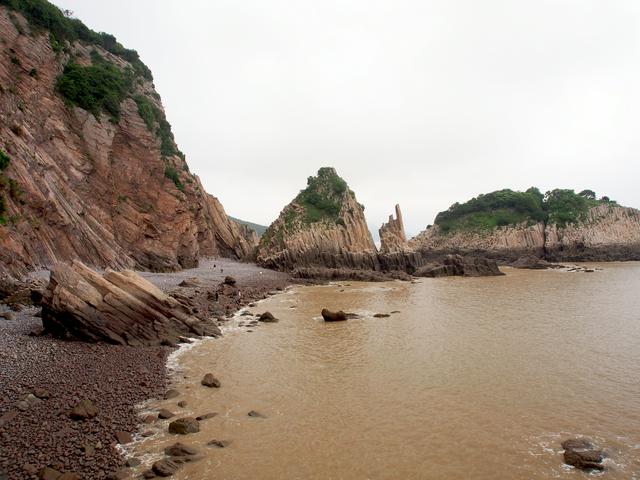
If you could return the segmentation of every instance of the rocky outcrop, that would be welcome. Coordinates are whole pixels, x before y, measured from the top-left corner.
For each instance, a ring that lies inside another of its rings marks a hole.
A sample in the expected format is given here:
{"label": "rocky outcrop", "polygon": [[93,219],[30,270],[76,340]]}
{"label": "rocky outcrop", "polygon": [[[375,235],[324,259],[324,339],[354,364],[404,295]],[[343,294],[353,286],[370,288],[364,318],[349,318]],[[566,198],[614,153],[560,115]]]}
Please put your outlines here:
{"label": "rocky outcrop", "polygon": [[396,219],[391,214],[387,223],[383,224],[379,230],[381,246],[380,252],[385,253],[402,251],[407,248],[407,242],[401,210],[399,205],[395,205]]}
{"label": "rocky outcrop", "polygon": [[410,248],[422,252],[428,257],[437,258],[452,254],[484,256],[507,263],[514,261],[523,256],[540,256],[544,253],[545,237],[545,224],[541,222],[533,225],[524,224],[511,227],[500,227],[492,230],[458,231],[451,233],[444,234],[438,225],[432,225],[409,241]]}
{"label": "rocky outcrop", "polygon": [[561,227],[550,225],[546,228],[545,257],[550,261],[599,261],[640,260],[640,210],[614,205],[600,205],[589,210],[588,217],[585,222],[574,223]]}
{"label": "rocky outcrop", "polygon": [[427,264],[417,269],[414,273],[415,276],[422,277],[430,277],[432,278],[454,276],[474,277],[489,276],[499,276],[504,275],[500,270],[495,260],[483,258],[465,258],[459,255],[448,255],[441,263]]}
{"label": "rocky outcrop", "polygon": [[182,336],[217,336],[221,332],[210,319],[196,317],[186,305],[165,294],[152,284],[132,271],[116,272],[108,269],[102,276],[75,260],[72,264],[60,263],[52,269],[50,282],[44,294],[42,302],[42,320],[45,331],[60,337],[68,337],[88,341],[137,346],[144,345],[176,344]]}
{"label": "rocky outcrop", "polygon": [[[91,113],[79,107],[68,106],[55,87],[65,65],[72,61],[85,66],[105,60],[125,73],[137,66],[99,46],[80,42],[53,43],[46,30],[31,27],[21,14],[0,6],[0,35],[5,53],[0,58],[0,147],[11,159],[3,174],[17,186],[6,198],[6,225],[0,225],[0,273],[18,276],[35,267],[49,267],[57,262],[77,259],[96,267],[129,267],[165,271],[195,266],[202,255],[221,255],[239,258],[251,253],[256,243],[239,225],[228,219],[219,201],[205,192],[197,176],[191,174],[169,131],[159,139],[159,129],[168,128],[158,95],[151,80],[143,76],[136,76],[129,92],[119,106],[119,118],[115,121],[105,113]],[[140,98],[159,115],[155,120],[141,117]]]}
{"label": "rocky outcrop", "polygon": [[564,451],[564,459],[565,463],[579,469],[588,471],[591,470],[596,470],[600,471],[605,469],[603,462],[606,457],[605,452],[594,444],[590,439],[584,438],[574,438],[566,440],[561,444]]}
{"label": "rocky outcrop", "polygon": [[357,201],[354,194],[332,167],[319,169],[317,177],[309,177],[309,185],[288,205],[284,208],[279,217],[267,230],[261,238],[257,254],[257,262],[263,266],[280,270],[291,271],[298,267],[319,266],[329,268],[350,268],[367,263],[373,265],[373,256],[376,252],[376,248],[367,226],[362,207]]}
{"label": "rocky outcrop", "polygon": [[489,230],[474,230],[443,233],[438,225],[431,226],[409,241],[409,247],[431,258],[439,258],[448,254],[456,254],[487,257],[503,263],[512,264],[524,257],[541,259],[551,261],[589,261],[640,260],[640,210],[609,204],[601,204],[590,209],[585,220],[560,226],[543,222],[531,224],[523,223],[519,225],[500,227]]}

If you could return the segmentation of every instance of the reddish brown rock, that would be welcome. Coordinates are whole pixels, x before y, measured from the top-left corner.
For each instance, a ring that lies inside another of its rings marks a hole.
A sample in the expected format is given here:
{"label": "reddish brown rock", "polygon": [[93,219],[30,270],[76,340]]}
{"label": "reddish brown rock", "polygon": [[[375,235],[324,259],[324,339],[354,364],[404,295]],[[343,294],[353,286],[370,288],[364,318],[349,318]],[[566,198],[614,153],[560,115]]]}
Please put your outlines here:
{"label": "reddish brown rock", "polygon": [[51,279],[43,298],[42,321],[46,331],[61,337],[70,337],[93,342],[102,341],[116,344],[137,346],[142,345],[157,345],[177,342],[179,336],[217,336],[220,332],[213,321],[200,319],[191,315],[189,308],[168,295],[132,271],[115,272],[109,269],[102,276],[75,260],[72,264],[57,264],[51,272]]}
{"label": "reddish brown rock", "polygon": [[399,205],[395,205],[396,218],[390,215],[387,223],[383,224],[379,230],[380,241],[381,245],[381,253],[399,252],[405,250],[408,246],[405,232],[402,214]]}
{"label": "reddish brown rock", "polygon": [[[4,49],[14,53],[0,56],[0,84],[4,86],[0,101],[0,144],[12,160],[4,174],[18,183],[22,193],[18,197],[7,196],[8,216],[12,221],[0,226],[0,274],[6,273],[19,277],[31,268],[77,259],[96,267],[132,267],[163,271],[195,266],[202,255],[242,258],[251,253],[256,243],[255,234],[228,218],[219,201],[205,192],[198,177],[189,172],[186,162],[180,154],[161,155],[161,141],[156,134],[156,128],[149,128],[139,114],[134,96],[141,95],[162,111],[162,106],[151,79],[139,77],[126,99],[120,104],[120,119],[113,123],[104,112],[98,117],[78,107],[68,107],[56,90],[56,82],[70,58],[82,65],[90,65],[92,50],[121,69],[133,67],[127,61],[106,51],[99,46],[76,41],[66,46],[64,55],[54,52],[48,34],[31,28],[18,11],[9,13],[3,5],[0,9],[0,35]],[[166,168],[175,169],[181,188],[165,175]],[[16,18],[23,26],[19,32],[11,18]]]}

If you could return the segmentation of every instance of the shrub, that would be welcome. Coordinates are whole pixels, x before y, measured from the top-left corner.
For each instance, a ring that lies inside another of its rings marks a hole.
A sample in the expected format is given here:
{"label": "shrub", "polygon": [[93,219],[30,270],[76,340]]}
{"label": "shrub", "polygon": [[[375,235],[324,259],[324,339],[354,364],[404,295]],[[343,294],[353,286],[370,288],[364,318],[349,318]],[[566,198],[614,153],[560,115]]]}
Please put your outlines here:
{"label": "shrub", "polygon": [[[178,155],[184,161],[186,156],[177,148],[170,125],[161,109],[143,95],[136,95],[134,99],[137,105],[139,114],[144,121],[150,131],[154,132],[160,140],[160,151],[163,156],[169,156]],[[153,130],[156,124],[159,126]],[[184,169],[188,170],[188,167]]]}
{"label": "shrub", "polygon": [[81,40],[90,44],[101,46],[106,50],[130,62],[133,66],[136,73],[151,81],[153,78],[150,70],[140,59],[138,53],[134,50],[124,48],[112,35],[105,33],[98,33],[90,29],[80,19],[70,18],[57,7],[46,0],[0,0],[0,4],[19,12],[26,18],[30,25],[49,30],[52,48],[57,52],[61,47],[62,42],[67,41],[72,42],[76,40]]}
{"label": "shrub", "polygon": [[175,185],[180,191],[184,192],[184,186],[180,180],[180,179],[179,175],[177,171],[173,166],[167,165],[165,169],[165,177],[171,180],[172,180]]}
{"label": "shrub", "polygon": [[0,171],[5,170],[9,164],[10,163],[10,159],[8,155],[2,150],[0,150]]}
{"label": "shrub", "polygon": [[70,103],[78,106],[92,113],[98,118],[101,111],[106,111],[113,120],[119,120],[120,104],[126,96],[131,85],[131,78],[113,64],[106,62],[84,67],[74,63],[68,63],[57,83],[57,89],[63,97]]}

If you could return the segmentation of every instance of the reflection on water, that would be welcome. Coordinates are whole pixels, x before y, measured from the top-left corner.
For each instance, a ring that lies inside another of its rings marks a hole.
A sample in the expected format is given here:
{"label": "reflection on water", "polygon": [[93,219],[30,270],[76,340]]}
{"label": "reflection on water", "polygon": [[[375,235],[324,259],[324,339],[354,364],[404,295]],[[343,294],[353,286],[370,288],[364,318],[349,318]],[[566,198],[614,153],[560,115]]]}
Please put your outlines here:
{"label": "reflection on water", "polygon": [[[476,279],[424,279],[417,283],[395,282],[379,284],[348,282],[327,286],[296,288],[262,302],[253,312],[271,311],[281,322],[247,328],[231,328],[223,339],[204,341],[182,355],[174,383],[184,393],[180,398],[154,403],[150,408],[168,407],[182,416],[218,412],[218,417],[202,422],[200,433],[180,438],[163,433],[168,422],[160,423],[161,432],[133,446],[135,455],[148,454],[147,461],[177,440],[198,446],[207,458],[183,467],[177,477],[183,479],[353,479],[433,479],[589,478],[584,474],[562,464],[560,440],[581,433],[603,442],[611,456],[606,479],[640,479],[640,264],[603,264],[604,270],[593,274],[505,269],[508,276]],[[323,307],[360,313],[361,319],[325,324],[319,314]],[[224,385],[214,390],[199,386],[200,378],[210,370]],[[233,441],[224,450],[205,446],[213,438]],[[264,419],[247,417],[251,409],[267,415]],[[373,318],[373,314],[396,311],[390,318]],[[184,410],[175,405],[180,399],[189,402]],[[236,323],[251,317],[237,317]]]}

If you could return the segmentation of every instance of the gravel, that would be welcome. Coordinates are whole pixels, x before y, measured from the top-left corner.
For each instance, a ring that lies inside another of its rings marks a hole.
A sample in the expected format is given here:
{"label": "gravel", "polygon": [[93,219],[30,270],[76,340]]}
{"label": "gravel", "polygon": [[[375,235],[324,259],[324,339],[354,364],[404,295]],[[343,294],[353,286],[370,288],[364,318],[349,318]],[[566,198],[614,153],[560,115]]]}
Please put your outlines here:
{"label": "gravel", "polygon": [[[31,307],[15,313],[12,320],[0,319],[0,479],[6,478],[10,480],[37,479],[39,470],[48,466],[62,472],[72,472],[88,479],[104,479],[124,466],[124,460],[118,451],[116,433],[122,437],[126,432],[135,433],[141,422],[134,405],[152,397],[160,397],[166,390],[166,358],[172,349],[168,347],[128,347],[61,340],[46,336],[30,336],[29,332],[42,325],[38,308]],[[223,281],[227,275],[232,275],[243,292],[242,300],[237,299],[228,308],[236,309],[246,302],[262,297],[276,289],[281,289],[290,283],[289,275],[262,269],[252,264],[216,259],[202,261],[199,268],[179,272],[163,274],[142,272],[143,276],[164,290],[172,290],[185,279],[195,278],[209,286]],[[97,417],[85,420],[72,420],[68,412],[82,400],[90,400],[98,409]],[[37,278],[46,278],[46,272],[36,272]]]}

